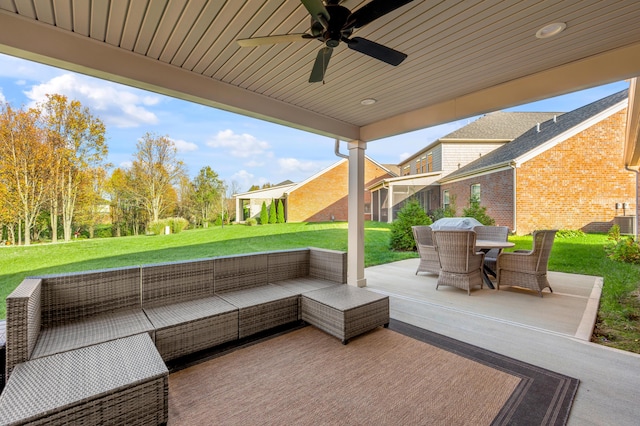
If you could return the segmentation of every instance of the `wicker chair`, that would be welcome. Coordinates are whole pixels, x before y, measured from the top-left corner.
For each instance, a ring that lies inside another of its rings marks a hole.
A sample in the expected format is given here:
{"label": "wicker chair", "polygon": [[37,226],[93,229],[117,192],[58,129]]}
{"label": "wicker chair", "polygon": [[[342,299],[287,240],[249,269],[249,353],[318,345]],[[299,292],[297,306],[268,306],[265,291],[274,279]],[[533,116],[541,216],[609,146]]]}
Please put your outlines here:
{"label": "wicker chair", "polygon": [[[478,240],[501,241],[507,241],[509,232],[509,228],[505,226],[477,226],[472,229],[476,232],[476,237]],[[502,249],[492,249],[485,252],[484,264],[487,272],[495,277],[496,265],[498,255],[502,252]]]}
{"label": "wicker chair", "polygon": [[527,288],[536,291],[542,298],[542,290],[547,287],[553,292],[547,278],[547,270],[549,257],[557,230],[538,230],[533,233],[533,247],[531,251],[520,250],[510,253],[505,252],[500,254],[497,259],[497,288],[499,289],[501,285],[507,285]]}
{"label": "wicker chair", "polygon": [[441,269],[439,259],[433,243],[432,230],[430,226],[412,226],[412,229],[418,252],[420,256],[420,262],[417,270],[416,275],[420,272],[429,272],[435,274],[439,274]]}
{"label": "wicker chair", "polygon": [[451,286],[467,290],[469,296],[471,287],[479,284],[483,289],[483,278],[482,271],[484,259],[484,253],[475,251],[476,232],[469,230],[463,231],[434,231],[433,236],[441,267],[436,289],[441,285]]}

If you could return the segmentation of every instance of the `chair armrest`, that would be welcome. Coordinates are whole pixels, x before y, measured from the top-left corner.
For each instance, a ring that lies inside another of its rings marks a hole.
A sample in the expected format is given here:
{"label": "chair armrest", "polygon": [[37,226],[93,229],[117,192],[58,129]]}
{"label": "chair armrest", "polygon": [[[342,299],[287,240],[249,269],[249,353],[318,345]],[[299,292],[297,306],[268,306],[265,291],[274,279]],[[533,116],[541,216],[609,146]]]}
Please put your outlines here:
{"label": "chair armrest", "polygon": [[498,270],[502,269],[514,271],[529,272],[536,272],[537,264],[537,260],[536,256],[532,256],[529,251],[523,251],[521,252],[502,252],[497,258],[497,264],[496,266]]}
{"label": "chair armrest", "polygon": [[6,298],[6,374],[7,380],[15,365],[29,360],[34,349],[41,328],[41,279],[27,278]]}

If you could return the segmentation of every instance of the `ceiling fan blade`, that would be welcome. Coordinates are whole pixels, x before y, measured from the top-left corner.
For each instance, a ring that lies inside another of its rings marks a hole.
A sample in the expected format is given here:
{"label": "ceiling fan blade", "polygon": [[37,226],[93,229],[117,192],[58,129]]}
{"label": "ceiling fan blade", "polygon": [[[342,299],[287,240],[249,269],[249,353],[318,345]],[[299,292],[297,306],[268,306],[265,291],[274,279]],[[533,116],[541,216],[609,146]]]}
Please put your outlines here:
{"label": "ceiling fan blade", "polygon": [[413,1],[414,0],[372,0],[372,1],[351,14],[348,20],[346,27],[359,28]]}
{"label": "ceiling fan blade", "polygon": [[315,38],[311,34],[302,33],[300,34],[295,34],[277,35],[236,40],[241,47],[251,47],[271,44],[302,41]]}
{"label": "ceiling fan blade", "polygon": [[330,16],[322,1],[323,0],[301,0],[301,2],[305,7],[308,11],[312,18],[316,19],[320,22],[326,27],[325,23],[329,22]]}
{"label": "ceiling fan blade", "polygon": [[330,59],[332,54],[333,48],[329,47],[322,47],[318,52],[309,80],[310,83],[316,82],[320,82],[324,80],[324,76]]}
{"label": "ceiling fan blade", "polygon": [[406,54],[382,45],[360,37],[354,37],[354,38],[346,40],[348,47],[354,50],[379,60],[395,66],[399,65],[407,56]]}

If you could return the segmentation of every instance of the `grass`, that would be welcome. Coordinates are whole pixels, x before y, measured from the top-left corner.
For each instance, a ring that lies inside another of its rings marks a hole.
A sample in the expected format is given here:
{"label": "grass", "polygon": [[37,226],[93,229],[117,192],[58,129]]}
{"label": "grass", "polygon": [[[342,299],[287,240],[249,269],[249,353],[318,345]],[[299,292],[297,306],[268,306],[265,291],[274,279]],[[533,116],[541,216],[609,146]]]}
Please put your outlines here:
{"label": "grass", "polygon": [[[0,296],[3,300],[26,276],[107,268],[201,258],[223,255],[312,246],[347,251],[347,224],[343,222],[331,223],[298,223],[251,227],[239,225],[190,230],[177,234],[161,236],[145,236],[81,240],[66,243],[33,245],[29,247],[0,247]],[[550,270],[604,277],[604,286],[594,339],[598,343],[633,352],[640,353],[640,304],[638,300],[638,284],[640,280],[640,266],[615,262],[606,257],[603,247],[607,241],[606,235],[591,234],[582,237],[556,238],[549,265]],[[372,266],[418,256],[413,252],[394,252],[389,249],[389,224],[368,221],[365,226],[365,266]],[[516,245],[514,249],[531,247],[531,236],[509,237]],[[5,318],[5,303],[0,305],[0,318]]]}

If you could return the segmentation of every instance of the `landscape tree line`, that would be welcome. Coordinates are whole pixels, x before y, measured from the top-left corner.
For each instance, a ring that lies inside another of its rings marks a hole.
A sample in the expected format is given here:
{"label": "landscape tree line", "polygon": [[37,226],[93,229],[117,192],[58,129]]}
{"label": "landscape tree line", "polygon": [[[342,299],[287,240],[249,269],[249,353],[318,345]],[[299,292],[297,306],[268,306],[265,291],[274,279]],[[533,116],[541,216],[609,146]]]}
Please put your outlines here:
{"label": "landscape tree line", "polygon": [[164,218],[175,216],[184,218],[193,226],[207,227],[211,223],[222,223],[231,219],[230,195],[239,191],[237,183],[226,184],[211,167],[205,166],[192,180],[188,177],[186,165],[179,159],[176,146],[169,137],[146,132],[137,142],[131,166],[114,168],[106,162],[108,150],[105,124],[78,100],[69,100],[65,95],[53,94],[33,107],[16,109],[6,102],[0,107],[0,241],[28,245],[35,240],[57,241],[60,235],[67,242],[81,233],[92,238],[97,230],[104,236],[136,235],[147,232],[152,224]]}

